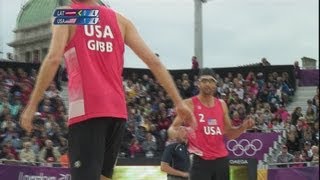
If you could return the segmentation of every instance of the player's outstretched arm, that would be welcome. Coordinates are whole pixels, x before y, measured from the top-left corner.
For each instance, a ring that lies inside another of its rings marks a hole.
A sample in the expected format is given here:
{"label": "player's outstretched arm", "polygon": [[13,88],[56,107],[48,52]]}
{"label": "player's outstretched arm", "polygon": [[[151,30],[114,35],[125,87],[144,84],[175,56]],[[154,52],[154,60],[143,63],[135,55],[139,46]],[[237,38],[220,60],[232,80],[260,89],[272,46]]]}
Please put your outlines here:
{"label": "player's outstretched arm", "polygon": [[[191,122],[188,121],[183,118],[178,114],[173,121],[170,127],[169,126],[169,130],[177,130],[182,126],[184,126],[194,128],[197,126],[196,120],[195,120]],[[189,109],[193,112],[193,104],[191,99],[190,98],[188,99],[183,100],[184,104],[186,104]]]}
{"label": "player's outstretched arm", "polygon": [[52,37],[50,46],[49,51],[42,63],[37,78],[35,86],[32,92],[28,103],[25,109],[20,118],[21,126],[28,131],[32,131],[32,121],[35,113],[45,91],[49,86],[53,79],[57,71],[59,66],[62,59],[63,52],[68,40],[69,33],[68,26],[57,25],[53,25],[52,30]]}
{"label": "player's outstretched arm", "polygon": [[174,103],[178,104],[182,102],[182,99],[179,94],[170,74],[168,72],[160,60],[155,54],[153,51],[151,51],[142,38],[139,34],[133,23],[128,20],[126,21],[125,38],[125,42],[136,54],[150,69],[154,75],[160,83],[166,90],[171,97]]}
{"label": "player's outstretched arm", "polygon": [[241,126],[237,127],[232,126],[231,121],[229,114],[228,108],[225,102],[221,100],[224,112],[224,135],[229,139],[235,139],[237,138],[244,132],[248,129],[253,127],[254,125],[254,121],[250,118],[246,118]]}
{"label": "player's outstretched arm", "polygon": [[[125,20],[125,33],[124,38],[125,42],[137,55],[150,69],[153,74],[159,82],[164,88],[166,90],[173,101],[176,107],[177,114],[182,118],[187,121],[194,121],[194,118],[190,110],[182,100],[171,76],[160,60],[150,48],[146,44],[142,38],[139,34],[133,23],[128,20]],[[121,20],[121,15],[120,18]]]}

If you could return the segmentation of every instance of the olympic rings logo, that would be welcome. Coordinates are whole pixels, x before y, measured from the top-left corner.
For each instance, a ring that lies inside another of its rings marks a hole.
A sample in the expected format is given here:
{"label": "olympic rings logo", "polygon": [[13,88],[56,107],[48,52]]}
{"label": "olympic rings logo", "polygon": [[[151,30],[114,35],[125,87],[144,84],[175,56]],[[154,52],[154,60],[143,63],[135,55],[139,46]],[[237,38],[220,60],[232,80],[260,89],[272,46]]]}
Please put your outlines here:
{"label": "olympic rings logo", "polygon": [[263,146],[263,143],[258,139],[253,139],[250,143],[250,141],[246,139],[242,139],[238,142],[235,140],[229,140],[227,143],[227,149],[232,152],[236,156],[241,156],[245,154],[245,155],[250,156],[254,156],[257,152],[261,150]]}

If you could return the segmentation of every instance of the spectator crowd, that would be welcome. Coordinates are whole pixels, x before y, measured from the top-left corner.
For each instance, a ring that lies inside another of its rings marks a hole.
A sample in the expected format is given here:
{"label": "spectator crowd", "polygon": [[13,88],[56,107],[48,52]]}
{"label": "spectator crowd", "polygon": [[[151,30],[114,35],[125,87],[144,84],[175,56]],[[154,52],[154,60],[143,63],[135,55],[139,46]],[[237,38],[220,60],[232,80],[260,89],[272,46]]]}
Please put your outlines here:
{"label": "spectator crowd", "polygon": [[39,106],[38,111],[35,115],[34,124],[34,131],[31,133],[26,133],[21,127],[19,123],[19,117],[27,102],[35,82],[37,72],[33,69],[29,74],[21,68],[14,70],[10,68],[4,69],[0,68],[0,159],[5,160],[17,160],[32,163],[36,162],[47,163],[60,163],[60,159],[67,155],[67,142],[66,138],[67,134],[67,130],[66,121],[67,117],[66,108],[60,96],[60,92],[56,87],[56,83],[52,83],[45,93],[43,100]]}
{"label": "spectator crowd", "polygon": [[305,161],[313,162],[313,164],[318,164],[319,158],[319,88],[318,86],[316,93],[312,99],[307,100],[306,105],[307,109],[306,112],[302,112],[302,107],[296,107],[291,116],[291,121],[285,126],[287,134],[287,140],[286,144],[281,147],[281,154],[277,158],[277,163],[286,163],[290,162],[295,163],[291,166],[299,167],[307,165],[304,163],[298,163],[301,162],[307,162]]}
{"label": "spectator crowd", "polygon": [[[246,75],[241,73],[235,74],[229,73],[225,78],[216,73],[217,85],[215,96],[224,100],[228,105],[233,126],[240,126],[247,116],[253,117],[256,121],[256,126],[250,131],[257,132],[278,132],[286,130],[288,134],[288,141],[286,145],[289,154],[295,154],[299,151],[299,157],[316,158],[313,146],[318,146],[319,134],[319,88],[316,96],[308,104],[308,110],[304,115],[299,107],[291,114],[285,109],[294,94],[294,87],[289,81],[289,75],[285,72],[281,74],[275,72],[268,74],[250,72]],[[18,120],[22,110],[27,102],[36,78],[37,72],[33,69],[29,74],[21,69],[14,70],[9,68],[0,70],[0,160],[17,160],[26,162],[57,163],[68,164],[66,155],[68,143],[66,139],[68,133],[66,124],[67,118],[66,108],[61,97],[61,93],[56,87],[53,82],[47,90],[35,116],[34,126],[35,130],[31,133],[27,133],[21,129]],[[168,95],[154,78],[146,74],[140,76],[134,73],[127,78],[124,78],[123,83],[127,101],[128,119],[124,136],[119,156],[128,158],[143,157],[150,158],[160,156],[166,144],[167,138],[167,131],[175,116],[173,104]],[[188,98],[198,93],[198,76],[185,73],[174,79],[182,98]]]}

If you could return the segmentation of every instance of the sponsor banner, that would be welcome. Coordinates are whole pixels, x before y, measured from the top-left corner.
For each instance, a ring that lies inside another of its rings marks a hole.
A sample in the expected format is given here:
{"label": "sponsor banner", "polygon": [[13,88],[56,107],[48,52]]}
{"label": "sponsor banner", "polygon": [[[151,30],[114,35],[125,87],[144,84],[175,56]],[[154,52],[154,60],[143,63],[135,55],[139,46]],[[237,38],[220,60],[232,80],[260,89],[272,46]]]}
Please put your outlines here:
{"label": "sponsor banner", "polygon": [[264,154],[269,152],[269,147],[272,147],[275,140],[276,141],[277,140],[280,134],[276,133],[243,133],[239,138],[232,140],[226,140],[225,144],[227,149],[229,153],[230,158],[253,158],[259,160],[263,160]]}
{"label": "sponsor banner", "polygon": [[285,177],[285,179],[294,180],[319,180],[319,167],[304,167],[302,168],[288,168],[270,169],[268,171],[268,180],[283,180]]}
{"label": "sponsor banner", "polygon": [[[250,159],[234,159],[229,161],[230,165],[230,180],[281,180],[285,179],[296,180],[319,180],[319,167],[288,168],[284,168],[264,170],[257,170],[256,160]],[[68,168],[37,167],[31,166],[3,165],[0,165],[0,179],[7,180],[72,180]],[[166,180],[166,174],[160,171],[160,166],[118,166],[115,172],[114,179],[121,180],[148,180],[152,179],[161,180]]]}
{"label": "sponsor banner", "polygon": [[58,168],[42,167],[26,166],[6,165],[0,165],[0,179],[7,180],[71,180],[70,170],[66,168]]}

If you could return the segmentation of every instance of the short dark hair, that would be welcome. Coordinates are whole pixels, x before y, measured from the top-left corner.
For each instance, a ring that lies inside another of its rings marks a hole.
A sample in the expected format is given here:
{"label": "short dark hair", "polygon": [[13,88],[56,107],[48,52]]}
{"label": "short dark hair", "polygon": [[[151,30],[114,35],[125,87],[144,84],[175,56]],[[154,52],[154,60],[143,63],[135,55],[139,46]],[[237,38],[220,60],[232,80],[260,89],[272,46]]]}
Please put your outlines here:
{"label": "short dark hair", "polygon": [[203,68],[201,69],[200,69],[199,73],[199,77],[205,75],[213,76],[214,78],[214,71],[210,68]]}

